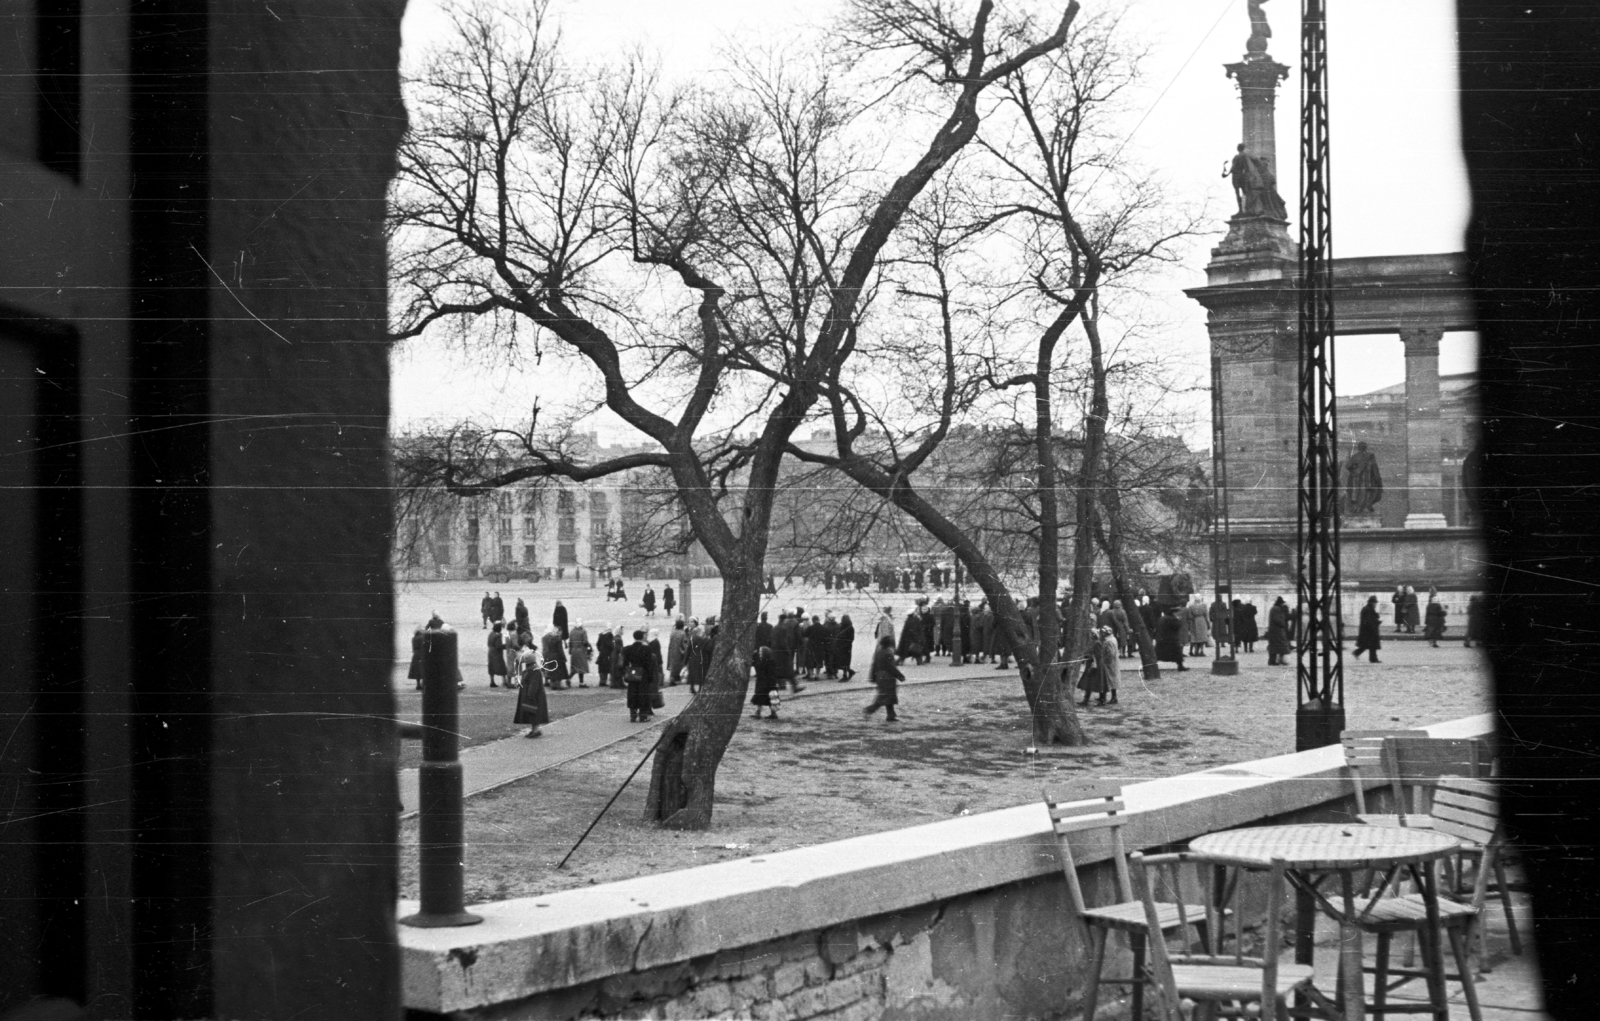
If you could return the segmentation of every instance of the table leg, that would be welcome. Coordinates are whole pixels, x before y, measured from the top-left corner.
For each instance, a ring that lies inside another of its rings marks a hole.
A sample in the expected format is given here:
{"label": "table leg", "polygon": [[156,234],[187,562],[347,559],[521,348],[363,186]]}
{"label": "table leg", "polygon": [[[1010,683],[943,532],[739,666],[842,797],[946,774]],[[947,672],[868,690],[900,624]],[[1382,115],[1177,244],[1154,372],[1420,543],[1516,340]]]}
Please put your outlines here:
{"label": "table leg", "polygon": [[1434,1011],[1435,1021],[1449,1021],[1449,1016],[1442,946],[1443,936],[1438,904],[1437,870],[1434,861],[1422,865],[1421,875],[1423,894],[1427,917],[1426,932],[1419,940],[1424,961],[1424,968],[1428,974],[1427,982]]}
{"label": "table leg", "polygon": [[1131,991],[1131,1010],[1130,1017],[1136,1021],[1143,1021],[1143,1000],[1145,985],[1145,958],[1146,954],[1145,933],[1138,931],[1130,933],[1130,939],[1133,961],[1133,976],[1135,980]]}
{"label": "table leg", "polygon": [[[1296,901],[1295,928],[1295,960],[1297,964],[1308,965],[1313,964],[1314,932],[1317,904],[1309,885],[1311,879],[1308,875],[1304,880],[1293,883]],[[1301,1011],[1308,1009],[1311,1005],[1309,996],[1302,991],[1295,994],[1295,1008]]]}
{"label": "table leg", "polygon": [[1341,1004],[1344,1021],[1364,1021],[1365,1015],[1362,966],[1363,962],[1362,932],[1354,923],[1357,909],[1355,904],[1354,877],[1348,869],[1340,873],[1343,903],[1342,917],[1340,921],[1340,967],[1343,980],[1343,995]]}

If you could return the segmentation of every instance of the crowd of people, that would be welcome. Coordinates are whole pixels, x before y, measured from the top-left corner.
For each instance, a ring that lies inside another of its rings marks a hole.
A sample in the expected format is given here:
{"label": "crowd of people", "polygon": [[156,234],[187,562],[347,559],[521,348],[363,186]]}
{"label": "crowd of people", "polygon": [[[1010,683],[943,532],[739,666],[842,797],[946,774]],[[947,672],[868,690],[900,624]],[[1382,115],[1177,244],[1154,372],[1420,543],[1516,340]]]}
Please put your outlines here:
{"label": "crowd of people", "polygon": [[[546,691],[586,687],[592,667],[597,686],[624,689],[631,722],[647,722],[663,704],[662,688],[685,683],[694,695],[706,681],[719,625],[716,618],[675,617],[664,647],[658,629],[598,623],[592,640],[583,620],[570,620],[565,605],[556,599],[549,626],[536,638],[524,599],[517,598],[509,616],[500,592],[485,592],[480,608],[486,639],[488,685],[519,691],[514,722],[530,726],[527,737],[538,737],[550,719]],[[885,708],[885,722],[895,722],[903,664],[927,665],[934,656],[960,657],[960,664],[994,663],[997,670],[1010,670],[1015,650],[985,599],[973,610],[968,600],[921,597],[896,627],[893,607],[882,607],[872,629],[870,679],[877,692],[866,713]],[[811,613],[798,606],[780,611],[774,624],[765,610],[753,630],[752,657],[754,718],[777,719],[782,693],[805,691],[804,681],[852,679],[856,628],[849,614]],[[1140,623],[1152,642],[1155,659],[1188,671],[1185,661],[1226,645],[1249,654],[1262,639],[1253,600],[1215,598],[1209,605],[1196,593],[1187,604],[1139,592],[1134,603]],[[1076,666],[1084,706],[1118,703],[1121,659],[1138,656],[1134,622],[1120,600],[1091,599],[1091,641]],[[1419,623],[1435,648],[1447,627],[1445,609],[1432,589],[1424,610],[1411,586],[1400,586],[1393,597],[1395,631],[1413,634]],[[1268,665],[1286,665],[1298,630],[1295,614],[1281,595],[1268,608],[1265,639]],[[1371,596],[1361,611],[1355,654],[1379,663],[1381,619],[1378,596]],[[1484,620],[1480,595],[1470,599],[1464,644],[1482,643]],[[1038,647],[1040,600],[1032,596],[1021,613],[1026,641]],[[436,616],[414,634],[410,675],[421,688],[423,633],[442,624]],[[828,575],[828,587],[861,584],[863,574]],[[668,617],[677,605],[673,587],[665,585],[658,603]],[[655,615],[657,595],[647,584],[641,604],[648,616]],[[608,584],[607,599],[623,598],[620,581]],[[947,571],[927,576],[935,586],[951,580]]]}

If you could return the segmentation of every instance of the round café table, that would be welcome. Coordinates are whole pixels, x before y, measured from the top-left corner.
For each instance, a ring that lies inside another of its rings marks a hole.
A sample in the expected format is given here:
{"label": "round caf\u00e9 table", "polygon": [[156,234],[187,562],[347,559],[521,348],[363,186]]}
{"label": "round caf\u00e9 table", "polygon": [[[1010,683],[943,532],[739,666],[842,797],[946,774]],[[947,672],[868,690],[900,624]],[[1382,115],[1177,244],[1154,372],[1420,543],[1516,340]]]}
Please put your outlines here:
{"label": "round caf\u00e9 table", "polygon": [[[1357,923],[1368,913],[1399,870],[1405,868],[1417,884],[1426,906],[1428,925],[1422,948],[1436,1021],[1448,1021],[1437,888],[1433,863],[1460,849],[1459,840],[1439,831],[1356,824],[1279,825],[1222,831],[1193,839],[1189,845],[1192,851],[1235,860],[1242,865],[1268,866],[1273,859],[1283,859],[1297,896],[1296,962],[1312,964],[1314,918],[1318,905],[1340,923],[1340,996],[1344,1021],[1365,1019],[1366,1006],[1362,988],[1362,933]],[[1355,872],[1368,870],[1383,871],[1383,881],[1363,907],[1355,892]],[[1337,876],[1340,888],[1335,901],[1321,889],[1329,878]]]}

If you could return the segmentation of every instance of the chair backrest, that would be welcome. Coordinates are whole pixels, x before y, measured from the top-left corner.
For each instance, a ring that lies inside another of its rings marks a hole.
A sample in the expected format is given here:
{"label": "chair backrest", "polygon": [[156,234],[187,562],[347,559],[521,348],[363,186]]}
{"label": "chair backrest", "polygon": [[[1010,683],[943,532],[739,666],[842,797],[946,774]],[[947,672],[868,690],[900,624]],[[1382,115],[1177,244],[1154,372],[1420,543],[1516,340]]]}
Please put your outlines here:
{"label": "chair backrest", "polygon": [[1047,790],[1043,797],[1056,837],[1064,875],[1075,912],[1081,918],[1087,909],[1068,836],[1096,830],[1106,830],[1109,834],[1118,890],[1118,900],[1124,902],[1134,900],[1120,829],[1125,821],[1126,804],[1121,798],[1112,796],[1069,802],[1055,801]]}
{"label": "chair backrest", "polygon": [[[1428,797],[1442,776],[1481,778],[1491,773],[1491,757],[1488,742],[1479,738],[1445,739],[1422,737],[1390,737],[1383,741],[1384,770],[1391,781],[1397,811],[1403,825],[1407,814],[1422,815],[1429,813]],[[1408,788],[1411,792],[1410,804],[1406,795]]]}
{"label": "chair backrest", "polygon": [[1434,830],[1482,847],[1484,856],[1478,867],[1473,894],[1473,905],[1481,909],[1487,890],[1487,884],[1502,842],[1503,828],[1499,813],[1499,799],[1497,787],[1489,781],[1458,776],[1444,776],[1439,778],[1433,793],[1431,815]]}
{"label": "chair backrest", "polygon": [[1353,783],[1358,814],[1366,814],[1366,804],[1364,779],[1374,776],[1385,776],[1383,755],[1384,741],[1389,738],[1410,737],[1426,738],[1428,732],[1418,729],[1396,730],[1346,730],[1341,733],[1341,743],[1344,750],[1345,764]]}
{"label": "chair backrest", "polygon": [[[1281,917],[1283,913],[1286,861],[1275,858],[1268,867],[1190,852],[1147,856],[1135,852],[1130,859],[1134,885],[1145,912],[1151,974],[1165,1021],[1179,1021],[1182,991],[1177,986],[1172,968],[1173,958],[1167,947],[1154,894],[1155,878],[1164,868],[1176,869],[1185,864],[1194,866],[1202,877],[1211,871],[1215,886],[1226,891],[1217,903],[1208,903],[1208,936],[1219,931],[1219,915],[1236,892],[1241,871],[1247,870],[1265,875],[1268,883],[1263,949],[1261,958],[1245,958],[1242,952],[1242,941],[1236,938],[1233,953],[1183,954],[1178,959],[1186,965],[1233,967],[1247,966],[1260,968],[1262,982],[1260,997],[1263,1017],[1275,1016],[1271,1006],[1276,1000],[1278,958],[1282,948]],[[1242,926],[1241,911],[1233,910],[1236,931]],[[1218,874],[1226,875],[1232,869],[1232,881],[1217,881]],[[1183,896],[1177,896],[1181,917]],[[1171,880],[1176,885],[1179,881],[1175,870]]]}

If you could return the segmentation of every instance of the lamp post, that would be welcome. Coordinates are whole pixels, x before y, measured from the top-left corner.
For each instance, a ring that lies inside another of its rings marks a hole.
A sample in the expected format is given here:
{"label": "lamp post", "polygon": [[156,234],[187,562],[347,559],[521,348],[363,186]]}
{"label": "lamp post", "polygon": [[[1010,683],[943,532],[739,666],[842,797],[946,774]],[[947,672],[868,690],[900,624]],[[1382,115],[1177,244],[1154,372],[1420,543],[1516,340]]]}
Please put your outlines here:
{"label": "lamp post", "polygon": [[962,623],[960,598],[961,564],[959,560],[955,558],[953,570],[953,611],[954,617],[952,631],[952,666],[958,667],[963,665]]}
{"label": "lamp post", "polygon": [[[1213,470],[1213,518],[1211,532],[1212,569],[1216,603],[1222,606],[1220,626],[1226,633],[1216,635],[1216,653],[1211,669],[1213,675],[1236,675],[1238,671],[1236,652],[1237,642],[1231,608],[1231,558],[1226,467],[1226,448],[1220,355],[1211,359],[1213,437],[1212,448]],[[1227,639],[1228,652],[1223,652],[1223,637]]]}

